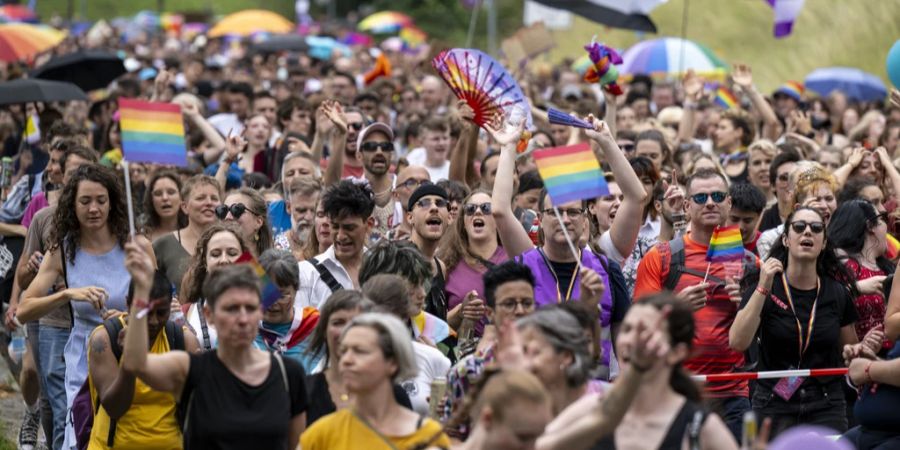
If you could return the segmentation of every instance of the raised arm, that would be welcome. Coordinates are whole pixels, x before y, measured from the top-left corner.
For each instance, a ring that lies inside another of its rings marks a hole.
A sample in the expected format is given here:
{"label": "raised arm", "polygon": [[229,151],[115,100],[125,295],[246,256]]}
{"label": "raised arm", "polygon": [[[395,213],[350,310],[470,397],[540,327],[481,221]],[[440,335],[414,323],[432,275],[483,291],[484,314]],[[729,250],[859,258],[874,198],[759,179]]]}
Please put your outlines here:
{"label": "raised arm", "polygon": [[885,147],[878,147],[875,151],[884,170],[887,178],[885,181],[889,181],[894,193],[900,193],[900,173],[894,165],[889,156]]}
{"label": "raised arm", "polygon": [[192,124],[198,128],[203,133],[204,137],[210,144],[212,149],[202,155],[204,164],[210,164],[217,160],[225,148],[226,143],[224,139],[215,128],[200,112],[196,104],[189,102],[183,102],[181,105],[184,116],[188,118]]}
{"label": "raised arm", "polygon": [[693,139],[696,123],[696,119],[698,103],[703,93],[703,80],[692,71],[694,70],[688,70],[682,82],[682,86],[685,96],[682,118],[679,124],[677,139],[678,143],[690,143]]}
{"label": "raised arm", "polygon": [[[594,130],[588,130],[585,134],[601,148],[606,161],[615,175],[624,197],[620,207],[609,229],[610,237],[620,255],[630,255],[634,247],[642,221],[643,209],[649,195],[645,191],[640,179],[623,153],[616,143],[607,123],[596,120],[592,115],[586,119],[594,125]],[[598,160],[602,157],[598,155]]]}
{"label": "raised arm", "polygon": [[88,301],[99,311],[109,296],[103,288],[95,287],[67,288],[48,295],[55,283],[62,273],[62,254],[58,249],[49,253],[42,262],[37,275],[23,295],[17,311],[17,318],[22,323],[38,319],[49,313],[58,307],[70,301]]}
{"label": "raised arm", "polygon": [[221,188],[222,192],[225,192],[227,188],[227,175],[232,164],[237,161],[246,147],[247,142],[242,136],[234,135],[230,135],[225,143],[225,153],[224,157],[219,163],[215,178]]}
{"label": "raised arm", "polygon": [[738,311],[729,333],[729,344],[732,349],[742,352],[749,348],[761,322],[761,315],[764,304],[769,295],[775,276],[783,271],[783,264],[775,258],[769,258],[760,268],[759,281],[746,305]]}
{"label": "raised arm", "polygon": [[463,125],[463,129],[450,158],[449,178],[454,181],[457,181],[469,186],[474,185],[475,179],[474,161],[477,150],[479,127],[472,121],[474,118],[474,112],[465,101],[460,100],[457,104],[457,112]]}
{"label": "raised arm", "polygon": [[524,122],[516,128],[502,125],[499,118],[485,127],[501,148],[495,180],[492,193],[492,215],[495,221],[504,248],[510,257],[516,257],[533,248],[533,244],[526,231],[515,217],[512,206],[513,189],[515,173],[516,145],[524,128]]}
{"label": "raised arm", "polygon": [[603,93],[605,101],[605,109],[604,120],[609,130],[611,136],[615,139],[617,135],[616,119],[617,113],[617,97],[603,89]]}
{"label": "raised arm", "polygon": [[343,167],[344,149],[348,132],[348,125],[343,113],[343,108],[337,101],[331,100],[327,100],[323,104],[323,111],[326,117],[333,125],[329,143],[330,147],[330,153],[324,178],[324,185],[328,186],[339,181],[341,177]]}
{"label": "raised arm", "polygon": [[312,143],[310,149],[313,158],[317,163],[321,161],[323,157],[325,141],[330,135],[333,128],[333,124],[328,118],[325,112],[325,105],[328,100],[319,105],[315,112],[316,124]]}
{"label": "raised arm", "polygon": [[170,392],[179,399],[187,377],[190,364],[188,353],[176,350],[161,355],[157,354],[148,355],[149,341],[146,315],[141,313],[147,307],[153,280],[154,267],[150,253],[152,249],[147,239],[140,236],[126,244],[126,267],[131,275],[135,288],[130,315],[128,332],[126,333],[121,365],[126,373],[136,376],[153,389],[159,391]]}
{"label": "raised arm", "polygon": [[866,150],[864,147],[855,147],[847,160],[847,162],[833,172],[836,181],[840,186],[844,185],[852,172],[857,168],[864,158]]}
{"label": "raised arm", "polygon": [[732,78],[735,84],[741,87],[742,91],[746,93],[749,97],[754,110],[758,113],[763,122],[763,137],[774,141],[778,137],[778,133],[780,126],[778,119],[773,109],[761,94],[756,89],[753,83],[752,70],[750,66],[742,64],[736,64],[733,69]]}

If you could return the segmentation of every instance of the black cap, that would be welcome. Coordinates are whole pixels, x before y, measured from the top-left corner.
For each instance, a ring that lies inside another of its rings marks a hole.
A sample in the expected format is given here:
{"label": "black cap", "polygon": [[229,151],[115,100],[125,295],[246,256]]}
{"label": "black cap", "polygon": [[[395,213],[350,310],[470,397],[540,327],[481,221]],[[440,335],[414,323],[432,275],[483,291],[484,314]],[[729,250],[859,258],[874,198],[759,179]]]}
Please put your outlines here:
{"label": "black cap", "polygon": [[424,184],[417,188],[410,196],[407,206],[407,211],[412,211],[413,208],[418,200],[425,196],[429,196],[431,195],[440,197],[445,200],[449,200],[449,197],[445,189],[437,185],[428,183],[430,184]]}

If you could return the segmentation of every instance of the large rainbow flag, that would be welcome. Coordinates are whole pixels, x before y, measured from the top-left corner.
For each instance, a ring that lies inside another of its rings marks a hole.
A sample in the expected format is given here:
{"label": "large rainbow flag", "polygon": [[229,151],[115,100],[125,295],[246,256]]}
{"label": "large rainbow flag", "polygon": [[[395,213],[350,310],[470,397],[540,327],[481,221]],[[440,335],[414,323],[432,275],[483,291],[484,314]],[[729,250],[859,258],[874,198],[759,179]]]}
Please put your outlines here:
{"label": "large rainbow flag", "polygon": [[187,166],[185,134],[180,105],[170,103],[163,103],[121,98],[119,102],[122,148],[125,159],[130,162],[145,162],[181,166]]}
{"label": "large rainbow flag", "polygon": [[581,143],[576,145],[537,150],[533,153],[533,157],[549,194],[554,204],[559,205],[573,201],[588,199],[609,195],[609,189],[603,173],[597,160],[588,143]]}
{"label": "large rainbow flag", "polygon": [[714,231],[710,241],[706,258],[707,262],[725,262],[741,260],[744,254],[744,248],[739,226],[734,225],[726,227],[719,227]]}

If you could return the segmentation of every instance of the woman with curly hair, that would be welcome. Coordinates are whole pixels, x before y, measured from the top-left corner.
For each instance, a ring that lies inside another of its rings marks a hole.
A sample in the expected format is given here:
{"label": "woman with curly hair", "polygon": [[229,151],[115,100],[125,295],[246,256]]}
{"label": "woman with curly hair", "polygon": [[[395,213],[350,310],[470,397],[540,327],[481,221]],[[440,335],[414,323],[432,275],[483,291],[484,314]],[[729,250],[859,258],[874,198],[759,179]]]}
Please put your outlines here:
{"label": "woman with curly hair", "polygon": [[[507,260],[509,256],[500,244],[494,219],[491,213],[491,195],[485,191],[477,190],[464,199],[460,208],[461,214],[450,229],[445,241],[441,243],[437,256],[444,264],[447,269],[446,288],[448,309],[447,322],[455,329],[460,326],[464,317],[478,321],[475,328],[476,336],[481,336],[484,329],[484,303],[480,299],[484,299],[484,290],[482,275],[490,268]],[[466,311],[463,310],[462,304],[467,295],[474,291],[477,299],[467,302]]]}
{"label": "woman with curly hair", "polygon": [[[64,350],[66,400],[68,409],[88,375],[86,346],[90,332],[105,319],[117,311],[126,311],[126,299],[130,278],[125,266],[124,246],[129,230],[123,188],[113,171],[89,163],[78,168],[69,179],[64,188],[55,213],[56,228],[52,233],[50,250],[44,259],[36,277],[24,294],[16,316],[23,322],[36,320],[66,303],[72,306],[73,326]],[[70,421],[66,421],[66,448],[74,443],[74,433]],[[65,281],[65,288],[48,295],[60,277]]]}
{"label": "woman with curly hair", "polygon": [[197,243],[194,255],[182,281],[179,296],[181,303],[188,306],[185,315],[187,323],[193,330],[200,340],[202,349],[208,350],[216,348],[217,336],[215,329],[207,323],[203,310],[206,305],[203,296],[203,285],[207,278],[210,271],[218,267],[233,264],[243,253],[252,251],[243,238],[240,230],[236,225],[225,223],[217,223],[206,229]]}
{"label": "woman with curly hair", "polygon": [[143,200],[145,213],[142,223],[142,233],[146,235],[151,242],[164,235],[174,232],[178,229],[186,227],[188,223],[187,217],[181,209],[182,201],[181,191],[182,183],[177,173],[170,170],[158,170],[151,175]]}

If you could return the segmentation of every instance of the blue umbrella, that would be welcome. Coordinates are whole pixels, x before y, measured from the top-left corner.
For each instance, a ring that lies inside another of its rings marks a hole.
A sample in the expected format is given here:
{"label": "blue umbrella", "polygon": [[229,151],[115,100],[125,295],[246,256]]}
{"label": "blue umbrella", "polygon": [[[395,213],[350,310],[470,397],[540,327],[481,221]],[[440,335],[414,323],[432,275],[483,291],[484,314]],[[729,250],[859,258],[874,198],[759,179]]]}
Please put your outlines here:
{"label": "blue umbrella", "polygon": [[837,89],[852,99],[863,101],[883,100],[887,95],[887,90],[882,80],[878,77],[858,69],[845,67],[829,67],[815,70],[808,75],[804,83],[806,88],[824,96]]}

